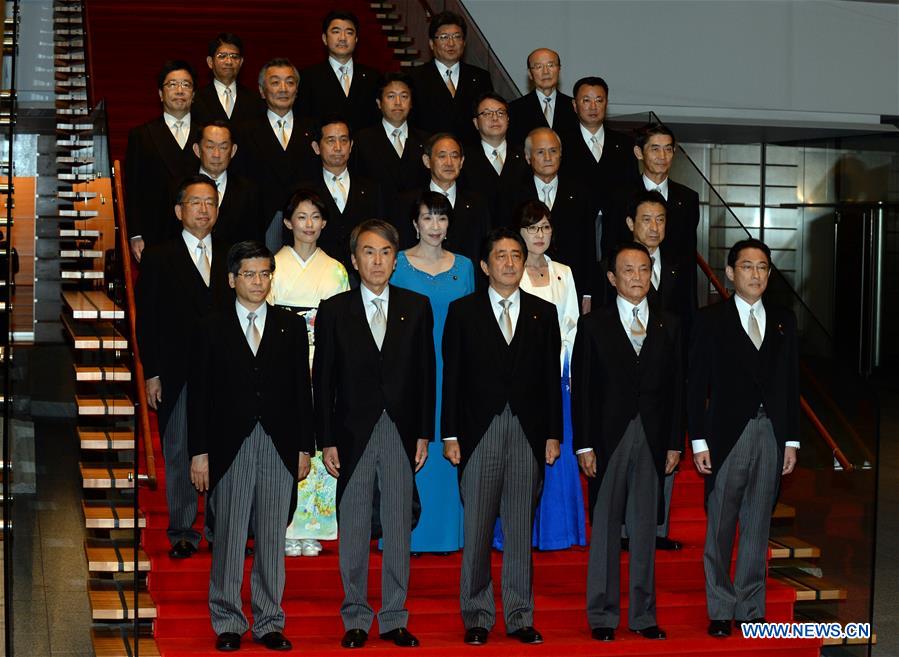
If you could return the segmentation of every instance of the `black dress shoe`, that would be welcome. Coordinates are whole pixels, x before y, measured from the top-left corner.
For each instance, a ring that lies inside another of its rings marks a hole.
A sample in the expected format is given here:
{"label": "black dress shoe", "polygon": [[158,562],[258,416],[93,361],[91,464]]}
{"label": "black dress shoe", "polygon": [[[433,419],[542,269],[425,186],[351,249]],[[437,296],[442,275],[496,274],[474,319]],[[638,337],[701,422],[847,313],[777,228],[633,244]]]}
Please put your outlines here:
{"label": "black dress shoe", "polygon": [[667,537],[662,537],[656,536],[655,541],[656,549],[663,550],[669,550],[674,551],[682,549],[682,544],[679,542],[671,539]]}
{"label": "black dress shoe", "polygon": [[359,629],[351,629],[346,632],[341,642],[341,646],[344,648],[360,648],[364,646],[368,638],[368,634],[365,630]]}
{"label": "black dress shoe", "polygon": [[254,637],[254,641],[263,644],[268,650],[284,651],[288,651],[292,649],[292,644],[280,631],[272,631],[258,638]]}
{"label": "black dress shoe", "polygon": [[624,551],[629,551],[629,538],[621,538],[621,550]]}
{"label": "black dress shoe", "polygon": [[724,638],[731,635],[731,620],[711,620],[707,631],[710,636],[718,638]]}
{"label": "black dress shoe", "polygon": [[396,645],[400,647],[417,647],[421,642],[405,628],[401,627],[385,633],[380,633],[380,638],[385,641],[391,641]]}
{"label": "black dress shoe", "polygon": [[604,627],[599,627],[591,629],[591,635],[594,640],[601,641],[613,641],[615,637],[614,634],[615,633],[614,628]]}
{"label": "black dress shoe", "polygon": [[664,631],[656,625],[641,629],[632,629],[631,631],[647,639],[661,640],[667,638],[665,631]]}
{"label": "black dress shoe", "polygon": [[507,636],[516,638],[523,643],[535,645],[536,644],[543,644],[543,636],[532,626],[526,626],[507,634],[509,635]]}
{"label": "black dress shoe", "polygon": [[485,628],[481,627],[473,627],[467,629],[465,633],[464,642],[470,645],[483,645],[487,643],[489,631]]}
{"label": "black dress shoe", "polygon": [[182,539],[173,545],[169,552],[169,557],[175,559],[185,559],[190,557],[197,552],[197,548],[187,541]]}
{"label": "black dress shoe", "polygon": [[240,649],[241,641],[241,637],[238,633],[226,632],[221,634],[217,637],[215,646],[217,650],[227,652],[236,651]]}

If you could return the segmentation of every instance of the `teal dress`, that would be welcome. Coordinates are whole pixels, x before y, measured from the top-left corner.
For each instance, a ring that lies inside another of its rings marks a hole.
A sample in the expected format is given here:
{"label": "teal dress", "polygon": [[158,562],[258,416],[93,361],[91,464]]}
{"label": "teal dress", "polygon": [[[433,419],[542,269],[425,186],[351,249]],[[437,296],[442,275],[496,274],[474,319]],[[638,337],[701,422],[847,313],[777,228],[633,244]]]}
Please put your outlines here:
{"label": "teal dress", "polygon": [[424,295],[429,298],[434,318],[434,340],[436,360],[436,383],[435,441],[429,444],[428,460],[415,477],[421,503],[421,516],[411,538],[411,552],[449,552],[461,549],[463,542],[463,518],[456,468],[444,458],[440,429],[440,414],[442,394],[442,337],[449,303],[474,291],[474,270],[471,260],[456,253],[453,265],[448,271],[433,276],[413,267],[403,251],[397,256],[397,265],[389,283]]}

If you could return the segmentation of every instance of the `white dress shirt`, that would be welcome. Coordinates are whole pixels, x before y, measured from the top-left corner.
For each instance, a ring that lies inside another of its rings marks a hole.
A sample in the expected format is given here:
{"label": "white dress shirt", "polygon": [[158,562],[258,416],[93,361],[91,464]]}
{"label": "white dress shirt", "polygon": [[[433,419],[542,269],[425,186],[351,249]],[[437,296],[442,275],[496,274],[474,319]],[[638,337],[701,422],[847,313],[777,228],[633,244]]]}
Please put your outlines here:
{"label": "white dress shirt", "polygon": [[[187,247],[191,259],[199,271],[198,254],[198,245],[200,240],[186,230],[182,230],[182,237]],[[202,240],[204,244],[208,260],[211,268],[213,255],[212,250],[212,238],[210,233]]]}
{"label": "white dress shirt", "polygon": [[399,135],[405,147],[409,132],[408,123],[404,121],[402,125],[398,127],[394,126],[385,119],[382,118],[382,125],[388,139],[392,144],[394,140],[393,132],[397,129],[400,131]]}
{"label": "white dress shirt", "polygon": [[290,110],[282,117],[278,115],[269,108],[267,111],[267,116],[276,138],[279,144],[282,144],[281,134],[281,130],[277,123],[280,121],[286,121],[284,128],[288,144],[291,137],[294,124],[294,118],[292,110]]}
{"label": "white dress shirt", "polygon": [[218,204],[220,207],[227,185],[227,170],[224,170],[217,178],[207,171],[201,166],[199,170],[199,173],[212,179],[216,186],[218,194]]}
{"label": "white dress shirt", "polygon": [[539,102],[539,106],[542,114],[546,104],[545,99],[549,97],[550,101],[548,105],[549,109],[545,116],[548,114],[547,119],[550,127],[553,126],[554,113],[557,96],[557,91],[555,88],[549,95],[545,95],[540,89],[535,89],[534,92]]}
{"label": "white dress shirt", "polygon": [[[344,212],[349,196],[350,188],[350,176],[346,168],[339,174],[335,174],[323,168],[323,175],[324,181],[341,213]],[[346,196],[344,197],[337,188],[337,182],[340,182],[344,189]],[[333,180],[336,176],[337,181]]]}
{"label": "white dress shirt", "polygon": [[455,208],[457,192],[457,186],[455,181],[449,189],[445,190],[443,189],[432,179],[429,185],[429,190],[445,195],[450,203],[451,207]]}
{"label": "white dress shirt", "polygon": [[[227,85],[214,78],[213,83],[218,98],[228,117],[231,117],[237,97],[237,85],[236,80],[229,85]],[[226,90],[230,90],[230,107],[226,107]]]}
{"label": "white dress shirt", "polygon": [[667,202],[668,199],[668,180],[667,176],[661,183],[656,183],[650,179],[644,174],[642,177],[644,186],[647,192],[648,191],[658,190]]}
{"label": "white dress shirt", "polygon": [[344,67],[345,72],[349,80],[349,85],[351,88],[353,76],[353,62],[352,57],[346,64],[342,64],[337,60],[329,56],[328,60],[337,78],[342,90],[344,85],[343,80],[343,73],[341,73],[340,68]]}
{"label": "white dress shirt", "polygon": [[[189,141],[190,130],[191,124],[191,116],[189,111],[183,118],[179,119],[169,113],[163,112],[163,118],[173,137],[177,142],[177,137],[175,131],[175,123],[181,120],[182,124],[181,128],[185,146]],[[185,147],[179,143],[182,149]]]}
{"label": "white dress shirt", "polygon": [[495,147],[483,140],[481,140],[481,145],[489,163],[495,167],[494,162],[495,156],[494,151],[495,149],[504,165],[507,155],[507,143],[505,140],[499,145]]}
{"label": "white dress shirt", "polygon": [[259,332],[260,340],[263,336],[267,313],[267,303],[262,303],[261,306],[254,311],[252,311],[241,304],[239,300],[235,300],[235,306],[242,332],[245,336],[250,323],[247,316],[250,312],[256,312],[255,325]]}
{"label": "white dress shirt", "polygon": [[[761,298],[753,304],[750,304],[735,293],[734,297],[736,307],[743,330],[749,335],[750,308],[753,310],[759,327],[759,330],[763,340],[765,335],[766,327],[766,312]],[[708,445],[706,439],[693,439],[691,443],[693,454],[708,451]],[[800,445],[799,441],[792,440],[785,443],[785,447],[794,447],[798,449]]]}
{"label": "white dress shirt", "polygon": [[[557,194],[559,181],[556,175],[553,180],[547,183],[538,177],[534,176],[534,183],[537,193],[538,199],[546,204],[551,210],[554,203],[555,198]],[[549,188],[545,197],[544,193],[544,189],[548,186]]]}
{"label": "white dress shirt", "polygon": [[583,124],[579,124],[580,131],[588,149],[592,152],[593,148],[592,138],[595,137],[598,143],[601,155],[604,151],[604,137],[605,139],[604,125],[599,128],[595,134],[590,132]]}
{"label": "white dress shirt", "polygon": [[446,85],[447,75],[447,70],[451,71],[451,78],[454,85],[458,91],[460,80],[459,78],[460,74],[460,63],[456,62],[453,66],[447,67],[438,60],[435,59],[434,62],[443,81]]}
{"label": "white dress shirt", "polygon": [[367,320],[370,326],[373,317],[378,309],[373,302],[374,299],[382,299],[382,311],[386,320],[388,316],[389,296],[390,285],[386,285],[381,294],[377,295],[362,283],[360,289]]}

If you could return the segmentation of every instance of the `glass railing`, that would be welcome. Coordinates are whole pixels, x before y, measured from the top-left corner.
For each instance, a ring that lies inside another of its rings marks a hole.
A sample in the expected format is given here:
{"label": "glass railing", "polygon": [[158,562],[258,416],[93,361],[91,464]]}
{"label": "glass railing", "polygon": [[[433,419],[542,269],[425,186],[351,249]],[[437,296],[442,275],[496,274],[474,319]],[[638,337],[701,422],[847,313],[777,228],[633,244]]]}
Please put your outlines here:
{"label": "glass railing", "polygon": [[[898,347],[884,336],[898,334],[899,312],[883,300],[896,298],[899,275],[899,224],[896,205],[884,202],[890,197],[887,171],[899,169],[899,142],[889,134],[843,141],[779,144],[682,142],[679,146],[670,177],[698,191],[701,208],[698,254],[709,263],[713,277],[726,285],[726,254],[733,243],[748,236],[763,239],[772,249],[773,271],[765,299],[793,309],[798,319],[801,360],[801,391],[809,412],[802,413],[800,467],[784,481],[780,500],[796,509],[795,519],[775,522],[771,536],[792,536],[817,549],[796,551],[804,557],[788,560],[785,567],[772,560],[772,571],[821,588],[820,600],[799,602],[796,616],[845,622],[872,622],[879,431],[879,401],[868,375],[896,362]],[[644,124],[665,122],[651,112],[615,118],[613,126],[626,131]],[[701,306],[721,298],[709,277],[699,273],[698,294]],[[825,654],[868,654],[869,645],[825,646]],[[669,125],[676,134],[701,135],[703,127]]]}

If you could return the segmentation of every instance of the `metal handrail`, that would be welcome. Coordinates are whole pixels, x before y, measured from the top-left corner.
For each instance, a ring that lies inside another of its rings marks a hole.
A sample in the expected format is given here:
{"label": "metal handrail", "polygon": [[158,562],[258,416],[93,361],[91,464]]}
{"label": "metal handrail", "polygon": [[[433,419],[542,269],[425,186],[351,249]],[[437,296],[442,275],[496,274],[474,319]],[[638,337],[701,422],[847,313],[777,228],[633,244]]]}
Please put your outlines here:
{"label": "metal handrail", "polygon": [[[816,430],[832,450],[834,457],[845,471],[853,471],[855,468],[842,451],[830,433],[810,406],[804,396],[800,394],[800,405],[803,411]],[[697,264],[723,299],[727,299],[730,295],[725,287],[718,278],[706,260],[697,251],[696,256]]]}

